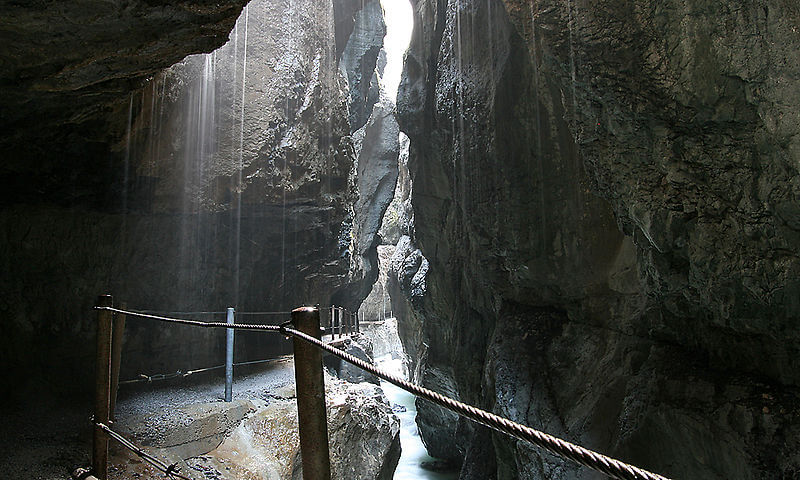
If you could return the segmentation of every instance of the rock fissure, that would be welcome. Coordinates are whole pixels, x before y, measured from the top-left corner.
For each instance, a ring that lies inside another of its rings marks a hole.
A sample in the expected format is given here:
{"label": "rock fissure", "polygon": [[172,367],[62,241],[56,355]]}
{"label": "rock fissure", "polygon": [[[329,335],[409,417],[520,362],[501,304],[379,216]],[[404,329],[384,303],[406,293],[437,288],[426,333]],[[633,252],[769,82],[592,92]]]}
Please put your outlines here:
{"label": "rock fissure", "polygon": [[[786,0],[583,2],[572,0],[414,0],[415,25],[396,105],[381,93],[386,54],[381,51],[387,30],[378,1],[166,2],[86,2],[10,3],[0,8],[3,70],[0,76],[0,149],[3,153],[0,252],[0,311],[9,328],[0,343],[2,365],[31,365],[27,372],[9,368],[14,394],[86,384],[92,352],[81,348],[92,335],[91,302],[102,291],[142,308],[169,310],[285,310],[303,303],[359,306],[377,279],[380,235],[396,244],[385,281],[413,379],[427,387],[549,429],[561,436],[676,478],[793,478],[800,469],[797,452],[800,319],[800,207],[800,118],[796,82],[800,77],[799,9]],[[418,427],[432,453],[462,465],[461,479],[592,478],[591,473],[420,404]],[[176,371],[217,364],[223,345],[210,334],[132,323],[128,326],[123,378],[144,371]],[[272,340],[245,336],[236,344],[238,359],[285,351]],[[224,469],[198,456],[194,467],[219,477]]]}

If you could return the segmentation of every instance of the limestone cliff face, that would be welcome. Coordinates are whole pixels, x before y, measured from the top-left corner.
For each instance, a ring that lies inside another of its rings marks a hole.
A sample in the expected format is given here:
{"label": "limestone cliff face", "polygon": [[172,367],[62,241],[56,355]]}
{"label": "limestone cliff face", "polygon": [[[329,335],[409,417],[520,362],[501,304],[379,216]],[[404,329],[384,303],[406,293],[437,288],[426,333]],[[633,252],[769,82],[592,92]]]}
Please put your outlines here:
{"label": "limestone cliff face", "polygon": [[244,4],[244,0],[186,2],[174,0],[155,4],[146,1],[106,2],[88,1],[4,2],[0,19],[2,71],[0,75],[0,148],[5,154],[0,173],[4,186],[1,199],[4,205],[17,202],[103,205],[114,192],[108,185],[115,171],[107,153],[110,146],[124,136],[130,92],[140,87],[141,82],[192,53],[208,52],[224,44]]}
{"label": "limestone cliff face", "polygon": [[[415,229],[412,241],[429,262],[423,295],[415,294],[423,330],[416,342],[428,348],[420,377],[422,381],[531,425],[678,478],[778,478],[796,473],[797,403],[797,297],[798,238],[793,211],[797,204],[797,101],[791,86],[800,73],[797,53],[799,10],[783,0],[740,3],[683,2],[455,1],[415,1],[415,30],[398,101],[401,129],[410,136]],[[421,430],[441,455],[466,460],[461,478],[595,478],[592,473],[535,453],[527,447],[497,436],[487,443],[487,434],[459,421],[443,440],[423,418]],[[411,285],[413,261],[398,283]]]}
{"label": "limestone cliff face", "polygon": [[[2,311],[10,332],[2,338],[3,365],[23,363],[53,379],[88,379],[94,325],[90,307],[96,294],[110,292],[130,307],[172,311],[219,310],[234,304],[239,311],[287,310],[300,304],[328,303],[336,291],[352,281],[349,252],[357,187],[351,180],[356,157],[350,132],[347,84],[340,74],[334,2],[294,1],[252,1],[235,24],[231,7],[175,6],[197,12],[176,29],[194,29],[199,38],[172,47],[181,53],[176,59],[152,46],[159,41],[152,28],[169,29],[153,20],[131,52],[132,74],[114,62],[97,71],[138,79],[120,86],[107,97],[80,88],[81,101],[69,92],[39,93],[38,87],[20,83],[16,88],[64,116],[73,101],[75,122],[63,124],[35,109],[24,111],[4,96],[3,106],[30,124],[40,123],[58,141],[31,143],[12,131],[3,136],[4,152],[24,166],[5,165],[32,196],[10,196],[0,214],[5,231],[0,246],[3,252]],[[129,321],[122,377],[218,364],[223,346],[219,335]],[[280,339],[244,334],[237,341],[237,358],[251,358],[280,348]],[[146,8],[134,2],[109,29],[119,32],[129,16],[165,15],[178,22],[167,6]],[[230,42],[212,54],[190,56],[158,75],[151,74],[168,65],[147,59],[161,53],[171,63],[201,48],[210,52],[230,35]],[[88,27],[74,33],[91,43],[82,54],[89,56],[104,37]],[[51,25],[53,12],[7,7]],[[113,58],[128,47],[110,33],[105,48]],[[109,85],[103,76],[88,69],[86,84]],[[66,197],[35,180],[48,175]],[[15,153],[35,146],[47,154],[15,157]],[[97,100],[90,113],[82,113],[82,100]],[[62,146],[82,159],[53,154]],[[49,78],[44,73],[31,71],[31,83]],[[224,36],[211,46],[206,36]],[[182,42],[168,35],[164,42]],[[272,318],[249,318],[268,323]],[[15,78],[24,78],[21,66]]]}
{"label": "limestone cliff face", "polygon": [[354,27],[343,52],[340,62],[341,68],[347,79],[349,91],[349,104],[350,108],[349,117],[351,128],[354,132],[364,126],[370,117],[373,107],[378,101],[380,97],[380,89],[376,72],[379,54],[383,47],[383,38],[386,32],[382,8],[378,0],[364,2],[361,8],[353,15]]}
{"label": "limestone cliff face", "polygon": [[386,56],[383,50],[383,38],[386,32],[382,8],[378,0],[373,0],[364,4],[354,17],[354,28],[341,56],[340,68],[347,83],[349,118],[356,160],[351,180],[358,195],[353,205],[350,252],[352,253],[348,285],[336,294],[333,301],[355,311],[369,294],[379,275],[377,246],[381,243],[379,232],[384,215],[393,197],[398,176],[399,136],[399,127],[395,118],[394,101],[386,96],[380,79],[384,68],[379,59]]}

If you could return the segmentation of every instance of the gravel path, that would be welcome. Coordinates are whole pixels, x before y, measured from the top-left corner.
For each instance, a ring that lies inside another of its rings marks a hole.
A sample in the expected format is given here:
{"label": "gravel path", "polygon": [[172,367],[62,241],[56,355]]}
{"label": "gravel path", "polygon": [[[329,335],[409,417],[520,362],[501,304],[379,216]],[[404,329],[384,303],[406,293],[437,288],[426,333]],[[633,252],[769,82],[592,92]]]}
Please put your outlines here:
{"label": "gravel path", "polygon": [[[90,397],[84,396],[71,398],[35,397],[25,405],[3,405],[0,416],[0,469],[7,478],[26,478],[40,480],[68,480],[71,471],[78,467],[86,467],[90,464],[91,438],[90,418],[93,411]],[[224,381],[221,370],[180,379],[121,386],[117,410],[118,418],[138,416],[160,409],[168,409],[194,403],[223,401]],[[271,392],[294,383],[294,371],[291,357],[283,357],[272,362],[236,368],[232,397],[246,399],[258,398],[269,400]]]}
{"label": "gravel path", "polygon": [[[121,390],[116,414],[121,418],[143,415],[162,407],[177,407],[193,403],[204,403],[224,400],[224,371],[220,370],[194,379],[190,377],[180,380],[165,381],[160,385],[143,383],[130,385],[126,392]],[[294,370],[292,357],[283,357],[267,363],[243,367],[238,367],[233,386],[233,398],[250,399],[254,398],[269,399],[270,392],[282,387],[294,384]]]}

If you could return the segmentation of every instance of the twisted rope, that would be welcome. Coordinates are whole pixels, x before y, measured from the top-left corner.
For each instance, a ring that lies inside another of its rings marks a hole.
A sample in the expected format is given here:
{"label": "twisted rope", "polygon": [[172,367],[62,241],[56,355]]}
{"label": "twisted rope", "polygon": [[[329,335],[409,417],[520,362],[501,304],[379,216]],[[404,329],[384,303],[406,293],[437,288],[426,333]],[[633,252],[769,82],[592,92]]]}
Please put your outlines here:
{"label": "twisted rope", "polygon": [[[151,375],[139,374],[137,378],[118,382],[121,385],[125,384],[144,383],[151,383],[154,381],[165,380],[179,377],[184,378],[197,373],[203,373],[209,371],[224,369],[226,365],[219,365],[215,366],[191,370],[184,372],[179,370],[170,374],[157,374]],[[272,362],[276,360],[274,357],[269,359],[256,360],[232,363],[234,367],[244,366]]]}
{"label": "twisted rope", "polygon": [[552,453],[603,473],[613,478],[624,480],[668,480],[667,478],[601,454],[499,416],[455,400],[409,382],[401,378],[380,370],[373,365],[327,344],[309,335],[291,328],[283,328],[282,332],[302,339],[317,346],[322,349],[419,397],[444,407],[485,426],[528,442],[545,449]]}
{"label": "twisted rope", "polygon": [[96,426],[104,431],[110,437],[154,467],[169,477],[174,477],[183,480],[193,480],[185,476],[179,473],[180,469],[177,464],[168,464],[149,454],[118,433],[114,431],[103,423],[95,423]]}
{"label": "twisted rope", "polygon": [[131,311],[123,310],[111,307],[95,306],[94,310],[102,310],[133,317],[144,318],[163,322],[172,323],[208,328],[227,328],[241,330],[257,330],[279,332],[279,326],[275,325],[243,324],[230,324],[223,322],[205,322],[193,320],[181,319],[167,317]]}
{"label": "twisted rope", "polygon": [[270,325],[234,324],[176,319],[126,311],[109,307],[94,307],[99,310],[106,310],[126,315],[194,326],[214,328],[229,328],[278,332],[287,337],[292,336],[302,339],[359,368],[375,375],[418,397],[432,402],[485,426],[540,447],[558,456],[565,458],[619,480],[670,480],[665,477],[601,454],[521,424],[455,400],[428,389],[419,386],[379,369],[371,364],[298,330],[288,327],[289,321],[278,326]]}

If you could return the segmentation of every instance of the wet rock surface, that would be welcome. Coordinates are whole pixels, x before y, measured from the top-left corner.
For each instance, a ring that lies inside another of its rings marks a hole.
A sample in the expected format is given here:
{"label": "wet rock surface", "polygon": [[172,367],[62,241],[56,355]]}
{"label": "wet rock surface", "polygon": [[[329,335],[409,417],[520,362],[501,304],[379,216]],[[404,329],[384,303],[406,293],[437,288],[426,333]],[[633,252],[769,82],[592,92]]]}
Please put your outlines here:
{"label": "wet rock surface", "polygon": [[[792,278],[798,264],[788,205],[796,202],[796,114],[785,111],[798,100],[781,85],[798,74],[792,29],[800,12],[782,1],[757,1],[746,6],[708,3],[618,2],[454,2],[415,1],[415,29],[398,98],[399,123],[411,140],[409,165],[413,188],[414,230],[398,244],[395,286],[406,293],[394,309],[402,320],[399,331],[424,383],[435,390],[453,390],[462,399],[675,477],[778,478],[797,474],[798,456],[776,458],[769,450],[783,450],[797,422],[789,406],[796,401],[798,336]],[[456,425],[444,439],[432,413],[419,423],[423,438],[467,457],[461,478],[594,478],[594,474],[534,453],[526,447],[496,436],[488,449],[477,440],[486,436],[468,425]],[[761,421],[764,411],[757,398],[786,398],[777,426],[744,430],[725,411]]]}
{"label": "wet rock surface", "polygon": [[[181,404],[182,394],[169,389],[153,394],[147,392],[127,398],[121,405],[118,424],[121,431],[169,463],[175,462],[180,465],[182,474],[199,479],[267,479],[271,480],[300,478],[302,470],[297,427],[297,412],[292,360],[286,359],[271,364],[235,383],[233,403],[219,402]],[[326,377],[326,395],[332,471],[332,478],[342,478],[391,480],[400,454],[399,423],[379,387],[366,383],[354,384]],[[129,478],[137,472],[147,473],[146,467],[123,451],[113,459],[113,478]],[[193,388],[191,401],[216,394],[207,387]],[[166,405],[160,404],[160,395],[170,395],[177,398]]]}
{"label": "wet rock surface", "polygon": [[383,37],[387,34],[383,16],[382,8],[378,0],[370,0],[362,4],[360,9],[353,16],[354,27],[343,52],[340,62],[341,69],[346,76],[349,93],[349,118],[351,131],[355,132],[366,124],[372,112],[374,106],[380,99],[380,89],[376,72],[379,55],[383,47]]}
{"label": "wet rock surface", "polygon": [[[387,287],[389,264],[394,251],[394,245],[381,245],[377,247],[379,272],[378,277],[369,294],[363,301],[359,307],[359,315],[366,321],[379,321],[390,315],[392,306]],[[382,354],[378,354],[375,356],[382,356]],[[396,351],[403,351],[401,348]]]}
{"label": "wet rock surface", "polygon": [[[303,304],[326,304],[345,283],[363,281],[364,269],[351,275],[349,253],[356,188],[349,183],[356,159],[350,135],[348,95],[335,50],[334,9],[331,3],[253,1],[236,21],[242,2],[149,5],[131,1],[125,9],[106,3],[92,10],[93,2],[57,3],[48,7],[5,5],[2,28],[20,34],[14,59],[3,89],[25,89],[2,99],[3,120],[15,124],[0,135],[0,148],[9,160],[2,169],[8,198],[0,212],[2,268],[0,311],[10,328],[0,341],[2,365],[30,364],[32,375],[13,374],[6,381],[26,392],[40,376],[57,390],[81,388],[89,381],[95,317],[88,313],[97,295],[110,292],[131,308],[165,311],[221,311],[234,304],[238,311],[286,311]],[[122,378],[220,365],[223,345],[219,335],[128,321]],[[236,344],[237,359],[250,360],[285,352],[275,339],[244,334]],[[42,64],[40,69],[25,67],[22,52],[42,43],[29,61],[63,62],[59,69]],[[230,41],[212,55],[184,55],[221,46],[230,37]],[[257,323],[274,323],[278,317],[248,317]],[[55,83],[45,91],[33,84],[51,78]],[[33,43],[26,29],[36,26],[40,39]],[[64,17],[77,24],[70,30],[55,20]],[[55,110],[52,114],[38,110],[39,103]],[[208,314],[199,320],[223,320]],[[94,101],[88,113],[84,102]],[[5,105],[18,100],[26,105]],[[113,35],[126,35],[117,43]]]}
{"label": "wet rock surface", "polygon": [[378,246],[382,243],[379,233],[384,215],[393,199],[398,176],[398,157],[400,152],[399,127],[395,118],[394,105],[384,94],[379,102],[375,103],[366,124],[352,135],[357,158],[354,180],[358,193],[358,197],[353,206],[351,281],[347,288],[337,296],[354,309],[368,296],[379,275]]}
{"label": "wet rock surface", "polygon": [[[335,370],[338,378],[346,382],[355,383],[367,382],[375,384],[379,384],[379,378],[371,373],[366,372],[351,364],[337,358],[335,359],[328,357],[327,359],[333,360]],[[344,352],[368,363],[373,363],[374,356],[371,342],[363,336],[352,338],[343,347]]]}
{"label": "wet rock surface", "polygon": [[167,1],[155,6],[151,2],[137,1],[122,3],[90,1],[26,2],[7,2],[1,8],[0,33],[4,39],[0,55],[4,59],[0,79],[0,146],[5,158],[0,173],[4,187],[0,201],[4,204],[17,201],[56,203],[102,203],[109,190],[106,186],[112,176],[107,164],[107,151],[124,135],[130,92],[140,87],[147,78],[193,53],[208,52],[224,44],[245,2],[232,0],[224,2],[208,1],[191,2]]}

